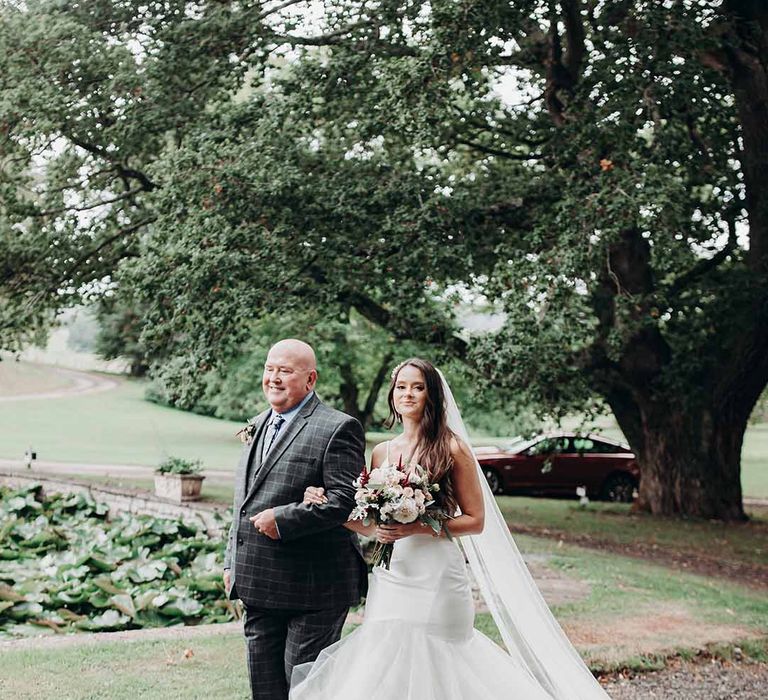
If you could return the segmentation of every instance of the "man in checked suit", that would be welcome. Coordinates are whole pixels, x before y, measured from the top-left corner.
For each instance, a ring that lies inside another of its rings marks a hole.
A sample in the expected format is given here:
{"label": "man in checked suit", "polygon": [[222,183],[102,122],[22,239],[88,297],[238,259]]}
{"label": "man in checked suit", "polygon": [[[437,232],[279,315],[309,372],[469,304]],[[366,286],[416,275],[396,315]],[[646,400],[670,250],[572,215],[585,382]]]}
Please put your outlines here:
{"label": "man in checked suit", "polygon": [[[252,441],[244,449],[236,473],[233,517],[224,562],[224,582],[230,598],[242,600],[249,675],[253,700],[286,700],[293,666],[314,660],[322,649],[338,640],[350,605],[358,603],[367,583],[367,571],[356,535],[342,526],[355,505],[353,482],[364,466],[364,432],[358,420],[324,405],[313,392],[317,377],[315,355],[310,345],[290,338],[271,347],[265,364],[262,387],[271,408],[257,417]],[[324,486],[328,501],[321,505],[303,505],[302,500],[306,486]]]}

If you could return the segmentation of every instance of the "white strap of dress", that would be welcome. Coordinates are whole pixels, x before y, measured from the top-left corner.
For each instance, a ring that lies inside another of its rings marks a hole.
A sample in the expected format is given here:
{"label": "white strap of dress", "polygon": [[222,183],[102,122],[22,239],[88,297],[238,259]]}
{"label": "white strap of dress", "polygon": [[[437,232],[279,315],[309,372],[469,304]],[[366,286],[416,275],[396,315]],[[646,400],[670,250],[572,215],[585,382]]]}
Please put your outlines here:
{"label": "white strap of dress", "polygon": [[389,441],[386,441],[386,464],[389,465],[390,463],[390,454],[389,450],[391,441],[387,440]]}

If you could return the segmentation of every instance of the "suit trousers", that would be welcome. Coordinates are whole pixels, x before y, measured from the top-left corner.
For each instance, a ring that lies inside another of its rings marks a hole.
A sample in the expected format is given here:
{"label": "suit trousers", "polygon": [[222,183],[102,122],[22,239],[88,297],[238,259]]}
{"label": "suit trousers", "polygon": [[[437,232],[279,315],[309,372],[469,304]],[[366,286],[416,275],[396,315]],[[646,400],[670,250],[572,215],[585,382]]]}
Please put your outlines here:
{"label": "suit trousers", "polygon": [[329,609],[299,610],[266,609],[244,605],[244,629],[249,677],[253,700],[287,700],[293,666],[314,661],[322,650],[338,640],[348,613],[349,607]]}

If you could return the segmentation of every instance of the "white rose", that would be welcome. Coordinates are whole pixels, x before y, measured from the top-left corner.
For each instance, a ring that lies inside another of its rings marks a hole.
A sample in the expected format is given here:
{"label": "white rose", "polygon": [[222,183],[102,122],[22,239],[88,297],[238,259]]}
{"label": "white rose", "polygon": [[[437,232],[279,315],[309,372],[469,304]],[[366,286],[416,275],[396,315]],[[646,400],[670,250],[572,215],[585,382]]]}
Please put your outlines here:
{"label": "white rose", "polygon": [[407,486],[402,489],[403,496],[410,498],[414,497],[414,489],[409,486]]}
{"label": "white rose", "polygon": [[404,499],[397,505],[393,513],[393,518],[398,522],[406,524],[415,521],[418,516],[418,508],[414,500],[415,499]]}
{"label": "white rose", "polygon": [[391,486],[399,486],[402,479],[402,472],[394,468],[390,468],[392,469],[387,470],[386,477],[386,483]]}
{"label": "white rose", "polygon": [[385,471],[380,468],[372,469],[369,475],[369,483],[374,484],[387,484],[387,479]]}

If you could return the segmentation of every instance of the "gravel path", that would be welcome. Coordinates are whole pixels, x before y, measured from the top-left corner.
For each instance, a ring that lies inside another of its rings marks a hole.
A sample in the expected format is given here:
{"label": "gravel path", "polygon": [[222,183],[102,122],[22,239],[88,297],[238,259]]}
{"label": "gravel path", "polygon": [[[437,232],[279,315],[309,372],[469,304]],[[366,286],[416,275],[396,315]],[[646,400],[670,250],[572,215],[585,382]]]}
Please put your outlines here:
{"label": "gravel path", "polygon": [[119,386],[119,380],[94,373],[89,373],[57,367],[51,367],[47,370],[62,378],[66,386],[53,390],[46,390],[29,393],[22,393],[0,396],[0,402],[5,403],[30,400],[53,399],[65,398],[109,391]]}
{"label": "gravel path", "polygon": [[724,662],[713,660],[705,663],[680,662],[660,671],[644,673],[631,678],[616,678],[604,687],[613,700],[764,700],[768,697],[768,664],[747,664]]}
{"label": "gravel path", "polygon": [[[6,469],[18,471],[20,476],[33,476],[38,473],[41,477],[63,477],[72,476],[76,481],[78,475],[106,476],[115,478],[154,479],[155,467],[136,465],[105,464],[61,462],[44,460],[35,460],[33,468],[26,470],[23,460],[0,458],[0,470]],[[224,484],[231,484],[234,480],[234,470],[207,469],[200,472],[213,482]]]}

